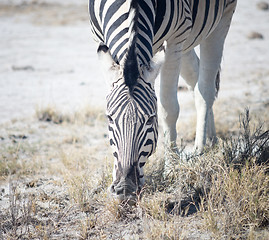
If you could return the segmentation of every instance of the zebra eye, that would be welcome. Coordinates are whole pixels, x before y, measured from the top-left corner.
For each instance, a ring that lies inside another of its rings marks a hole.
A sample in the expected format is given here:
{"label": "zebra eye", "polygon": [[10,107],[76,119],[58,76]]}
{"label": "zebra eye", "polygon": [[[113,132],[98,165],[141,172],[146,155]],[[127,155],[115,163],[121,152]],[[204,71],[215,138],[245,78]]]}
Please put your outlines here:
{"label": "zebra eye", "polygon": [[149,118],[146,123],[146,125],[152,125],[154,121],[154,116],[153,116],[149,117]]}
{"label": "zebra eye", "polygon": [[109,123],[113,123],[114,122],[111,116],[107,115],[107,116]]}

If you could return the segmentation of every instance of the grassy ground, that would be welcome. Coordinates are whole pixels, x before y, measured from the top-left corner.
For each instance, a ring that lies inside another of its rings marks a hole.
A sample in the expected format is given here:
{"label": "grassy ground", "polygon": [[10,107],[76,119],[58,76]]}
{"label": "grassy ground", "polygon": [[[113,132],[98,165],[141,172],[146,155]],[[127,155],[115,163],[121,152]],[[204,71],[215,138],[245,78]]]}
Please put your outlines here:
{"label": "grassy ground", "polygon": [[[179,98],[182,114],[177,128],[179,135],[178,145],[185,150],[176,154],[164,151],[161,136],[157,152],[146,164],[146,184],[142,192],[142,197],[135,207],[123,206],[111,198],[107,193],[107,188],[111,182],[112,158],[107,138],[107,126],[103,111],[89,105],[73,113],[63,112],[52,105],[37,108],[35,118],[15,119],[10,123],[0,124],[0,239],[192,239],[269,239],[268,218],[268,132],[269,126],[268,73],[268,25],[260,23],[260,19],[268,20],[268,11],[256,8],[257,0],[239,1],[231,29],[227,38],[219,98],[214,105],[216,123],[219,139],[218,145],[211,149],[206,149],[204,155],[198,156],[185,154],[193,145],[195,130],[194,103],[185,99],[184,89],[180,89]],[[18,116],[29,116],[37,102],[43,104],[54,103],[62,109],[67,106],[75,110],[84,98],[93,104],[105,99],[99,95],[103,90],[102,81],[95,62],[96,48],[89,40],[90,30],[86,2],[74,1],[64,1],[29,0],[25,1],[4,1],[0,7],[2,39],[1,59],[1,123]],[[251,106],[251,114],[244,113],[244,106]],[[255,35],[263,37],[255,40]],[[169,160],[167,165],[164,160]]]}
{"label": "grassy ground", "polygon": [[[7,125],[1,135],[0,167],[1,185],[0,201],[1,201],[0,239],[268,239],[269,235],[268,223],[269,217],[269,179],[268,175],[269,141],[268,125],[259,123],[256,112],[250,115],[248,111],[240,115],[240,121],[226,128],[232,131],[222,129],[218,145],[211,149],[207,149],[202,156],[187,155],[183,150],[178,154],[166,152],[160,144],[157,153],[151,158],[146,166],[146,184],[141,194],[141,198],[135,207],[120,204],[108,195],[107,188],[111,182],[112,162],[106,137],[106,121],[101,111],[87,106],[78,113],[64,114],[51,106],[43,109],[36,109],[36,118],[14,121],[12,125]],[[165,165],[165,160],[169,159],[169,166]]]}

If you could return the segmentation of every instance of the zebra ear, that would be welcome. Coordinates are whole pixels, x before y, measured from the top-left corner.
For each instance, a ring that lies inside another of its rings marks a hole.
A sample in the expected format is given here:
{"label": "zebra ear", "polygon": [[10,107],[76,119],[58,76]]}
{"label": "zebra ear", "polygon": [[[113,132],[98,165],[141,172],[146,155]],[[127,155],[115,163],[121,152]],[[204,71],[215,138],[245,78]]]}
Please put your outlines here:
{"label": "zebra ear", "polygon": [[146,81],[150,83],[151,83],[152,86],[154,86],[155,80],[157,77],[159,73],[163,63],[165,59],[165,51],[163,47],[162,50],[156,53],[155,55],[150,62],[149,67],[146,67],[143,72],[143,76]]}
{"label": "zebra ear", "polygon": [[110,84],[114,84],[112,83],[117,80],[120,74],[120,67],[113,59],[109,51],[109,48],[105,45],[102,43],[101,42],[97,50],[98,56],[102,63],[102,72],[104,72],[106,76],[105,76],[109,81]]}

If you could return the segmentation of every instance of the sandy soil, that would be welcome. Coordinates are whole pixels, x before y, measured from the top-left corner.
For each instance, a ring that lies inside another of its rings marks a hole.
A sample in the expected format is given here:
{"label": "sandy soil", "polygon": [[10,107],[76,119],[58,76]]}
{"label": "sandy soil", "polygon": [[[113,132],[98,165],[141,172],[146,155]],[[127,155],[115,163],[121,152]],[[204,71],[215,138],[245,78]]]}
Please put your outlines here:
{"label": "sandy soil", "polygon": [[55,105],[66,111],[72,111],[78,107],[87,103],[104,105],[104,96],[103,91],[105,84],[101,79],[96,68],[98,69],[95,44],[91,38],[91,34],[88,23],[87,6],[85,2],[81,1],[65,1],[65,5],[61,5],[59,1],[33,1],[39,4],[31,4],[32,1],[21,1],[26,3],[22,5],[2,5],[0,10],[1,20],[0,26],[1,30],[1,85],[0,89],[1,103],[1,122],[5,122],[18,117],[33,115],[37,106],[50,104]]}
{"label": "sandy soil", "polygon": [[[106,85],[100,73],[96,54],[96,45],[92,40],[88,23],[87,6],[84,1],[65,1],[64,5],[59,1],[7,1],[1,1],[0,15],[1,19],[0,25],[1,33],[0,72],[0,110],[0,122],[6,122],[16,118],[33,115],[37,106],[55,105],[66,111],[71,111],[86,103],[103,107],[105,102],[105,91]],[[222,68],[221,90],[219,96],[220,100],[230,105],[230,98],[235,98],[243,106],[258,107],[259,104],[268,103],[268,93],[269,35],[268,27],[269,18],[268,11],[260,11],[256,7],[257,0],[239,1],[237,10],[226,42]],[[188,108],[184,108],[187,102],[192,101],[191,93],[179,93],[179,100],[182,104],[181,117],[188,116]],[[253,31],[261,33],[264,38],[249,40],[248,35]]]}
{"label": "sandy soil", "polygon": [[[88,20],[87,5],[86,1],[69,0],[63,1],[57,0],[0,0],[0,31],[1,35],[0,48],[0,145],[4,145],[21,140],[24,135],[28,142],[38,153],[35,158],[41,158],[44,166],[43,172],[53,174],[52,170],[46,170],[47,163],[57,162],[59,155],[56,151],[67,152],[79,148],[90,154],[90,164],[100,166],[106,163],[104,159],[111,158],[107,143],[106,127],[104,121],[96,122],[84,127],[51,125],[50,123],[39,122],[35,116],[36,110],[50,105],[62,112],[68,114],[78,111],[86,106],[93,106],[98,109],[105,110],[106,84],[102,77],[96,54],[96,45],[92,40]],[[263,122],[263,114],[268,114],[269,100],[269,11],[261,10],[255,6],[260,0],[244,0],[239,2],[228,37],[226,41],[221,74],[221,87],[215,107],[216,119],[220,124],[228,122],[238,122],[238,112],[243,111],[245,107],[249,107],[252,112],[256,112]],[[179,91],[178,95],[181,106],[181,112],[179,124],[194,121],[195,113],[192,95],[189,91]],[[6,180],[1,182],[1,188],[6,194],[8,186]],[[47,186],[51,184],[49,176],[41,181],[40,187],[45,181]],[[0,197],[1,206],[7,205],[7,198]],[[54,153],[48,160],[46,154],[53,148]],[[262,34],[262,38],[256,37],[253,31]],[[179,139],[187,134],[179,132]],[[184,82],[181,78],[180,85],[184,87]],[[77,140],[75,146],[69,145]],[[268,129],[269,122],[264,122]],[[27,152],[22,155],[27,156]],[[23,180],[28,182],[33,180]]]}

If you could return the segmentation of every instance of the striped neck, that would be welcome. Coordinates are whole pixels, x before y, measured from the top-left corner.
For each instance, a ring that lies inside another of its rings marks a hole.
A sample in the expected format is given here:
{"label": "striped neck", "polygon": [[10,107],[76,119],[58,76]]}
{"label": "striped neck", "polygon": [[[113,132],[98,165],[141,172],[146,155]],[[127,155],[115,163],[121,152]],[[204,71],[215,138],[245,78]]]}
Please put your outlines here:
{"label": "striped neck", "polygon": [[100,19],[102,23],[102,28],[105,43],[109,48],[114,61],[123,66],[128,52],[131,51],[131,46],[135,43],[138,65],[143,65],[148,64],[152,57],[153,28],[154,24],[155,14],[154,8],[155,4],[154,0],[147,1],[135,0],[119,0],[115,1],[111,4],[109,0],[104,0],[100,2],[100,7],[102,14],[100,14]]}

